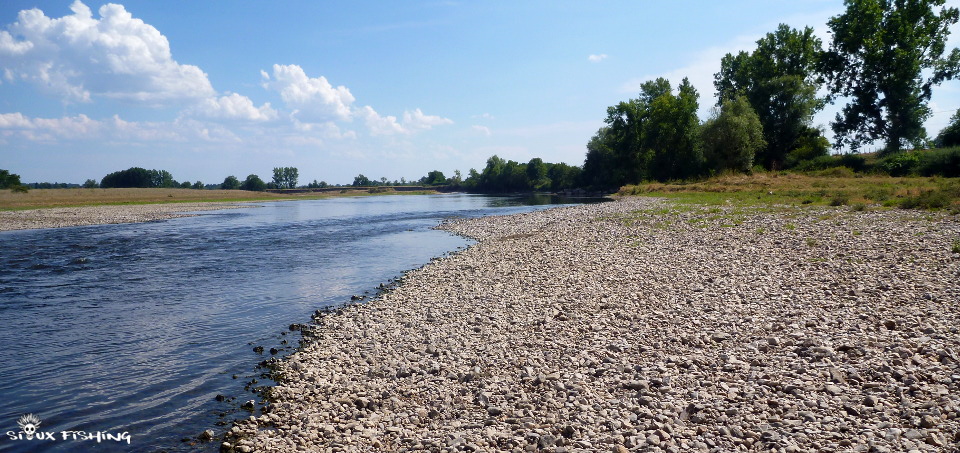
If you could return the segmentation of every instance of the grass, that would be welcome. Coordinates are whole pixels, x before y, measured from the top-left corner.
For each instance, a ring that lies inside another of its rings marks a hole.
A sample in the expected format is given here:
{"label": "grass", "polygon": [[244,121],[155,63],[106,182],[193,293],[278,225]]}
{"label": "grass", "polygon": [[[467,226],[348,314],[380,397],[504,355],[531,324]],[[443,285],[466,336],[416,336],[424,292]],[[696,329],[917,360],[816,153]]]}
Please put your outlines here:
{"label": "grass", "polygon": [[0,210],[18,210],[57,207],[169,203],[264,201],[300,199],[319,199],[344,196],[356,196],[386,194],[422,194],[428,192],[394,192],[370,193],[367,188],[360,189],[346,188],[338,193],[293,193],[285,194],[236,190],[205,190],[183,189],[139,188],[92,189],[76,188],[78,189],[34,189],[24,193],[15,193],[9,190],[0,190]]}
{"label": "grass", "polygon": [[853,210],[863,210],[872,205],[910,209],[945,210],[956,214],[960,212],[960,179],[936,177],[895,177],[876,175],[850,174],[805,174],[766,172],[750,175],[723,175],[701,181],[691,182],[650,183],[622,187],[618,194],[622,196],[640,195],[659,196],[674,199],[680,203],[753,207],[781,205],[801,207],[806,206],[853,206]]}

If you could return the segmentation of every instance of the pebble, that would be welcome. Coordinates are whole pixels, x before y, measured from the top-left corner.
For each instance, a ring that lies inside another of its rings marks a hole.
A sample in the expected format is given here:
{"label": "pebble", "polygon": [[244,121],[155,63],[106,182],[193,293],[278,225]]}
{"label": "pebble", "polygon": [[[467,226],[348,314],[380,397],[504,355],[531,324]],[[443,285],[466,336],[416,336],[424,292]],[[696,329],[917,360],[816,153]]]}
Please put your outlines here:
{"label": "pebble", "polygon": [[440,228],[478,240],[475,245],[406,274],[402,283],[370,300],[318,318],[309,341],[279,363],[279,384],[270,389],[270,415],[237,421],[224,440],[224,451],[791,451],[941,451],[960,440],[960,297],[960,261],[949,249],[960,234],[958,217],[940,213],[815,207],[762,210],[734,207],[684,207],[656,198],[626,198],[615,202],[553,209],[524,214],[446,221]]}

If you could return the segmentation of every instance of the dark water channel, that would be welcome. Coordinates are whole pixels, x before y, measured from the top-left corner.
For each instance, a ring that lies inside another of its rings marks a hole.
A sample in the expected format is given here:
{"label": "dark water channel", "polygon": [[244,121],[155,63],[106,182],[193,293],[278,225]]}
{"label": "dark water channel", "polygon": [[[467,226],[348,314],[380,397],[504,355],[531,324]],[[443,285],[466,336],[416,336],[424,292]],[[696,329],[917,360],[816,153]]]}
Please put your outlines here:
{"label": "dark water channel", "polygon": [[[451,194],[424,196],[382,196],[265,203],[261,207],[207,212],[200,216],[156,222],[0,233],[0,351],[4,354],[0,371],[0,451],[218,451],[218,443],[183,442],[212,427],[220,435],[233,419],[250,415],[239,407],[244,401],[257,398],[250,388],[270,384],[256,367],[275,347],[278,358],[294,350],[300,334],[288,331],[289,324],[309,322],[313,310],[349,302],[351,295],[375,292],[378,285],[469,243],[464,239],[432,228],[445,217],[503,214],[527,211],[570,201],[547,197],[532,199]],[[17,421],[28,412],[41,420],[37,430],[56,439],[27,440]],[[101,433],[100,441],[83,435],[64,431]],[[253,351],[263,345],[262,355]]]}

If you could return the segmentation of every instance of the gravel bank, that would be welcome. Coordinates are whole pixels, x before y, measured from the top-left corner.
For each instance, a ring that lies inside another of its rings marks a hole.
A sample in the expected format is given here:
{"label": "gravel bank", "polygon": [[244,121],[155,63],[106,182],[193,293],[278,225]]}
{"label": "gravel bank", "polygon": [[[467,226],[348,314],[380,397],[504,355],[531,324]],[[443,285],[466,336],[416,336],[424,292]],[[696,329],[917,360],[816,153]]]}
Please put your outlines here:
{"label": "gravel bank", "polygon": [[146,204],[140,205],[116,205],[52,208],[10,211],[0,211],[0,231],[67,227],[76,226],[146,222],[188,216],[185,212],[239,208],[252,206],[235,203],[201,202],[197,203]]}
{"label": "gravel bank", "polygon": [[686,208],[651,199],[628,199],[619,202],[447,223],[442,228],[479,239],[478,245],[407,274],[401,286],[373,301],[317,317],[312,341],[279,365],[284,381],[271,392],[276,401],[233,427],[222,448],[229,451],[788,451],[956,451],[960,438],[960,255],[950,251],[960,236],[958,217],[910,211],[851,211],[847,208],[812,208],[774,213],[727,208]]}

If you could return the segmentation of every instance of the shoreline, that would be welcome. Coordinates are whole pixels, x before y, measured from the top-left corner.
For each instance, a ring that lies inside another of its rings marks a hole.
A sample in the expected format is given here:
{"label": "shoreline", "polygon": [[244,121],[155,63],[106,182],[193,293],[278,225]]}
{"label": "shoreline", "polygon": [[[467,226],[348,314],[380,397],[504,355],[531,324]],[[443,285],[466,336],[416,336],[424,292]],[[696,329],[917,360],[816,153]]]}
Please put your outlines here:
{"label": "shoreline", "polygon": [[960,240],[960,224],[955,217],[912,211],[853,211],[835,208],[809,208],[767,212],[757,209],[678,206],[658,199],[629,198],[610,203],[564,207],[524,214],[445,221],[440,228],[476,239],[478,244],[407,273],[399,286],[371,301],[319,316],[310,341],[280,363],[268,407],[232,427],[221,448],[226,451],[365,450],[572,451],[713,451],[781,449],[785,451],[880,451],[945,448],[960,441],[960,318],[959,300],[960,254],[951,253],[951,241]]}
{"label": "shoreline", "polygon": [[148,222],[200,215],[188,213],[196,211],[248,208],[258,206],[249,202],[187,202],[185,203],[165,203],[122,205],[107,205],[68,207],[57,207],[8,211],[0,211],[0,232],[6,231],[59,228],[68,227]]}

